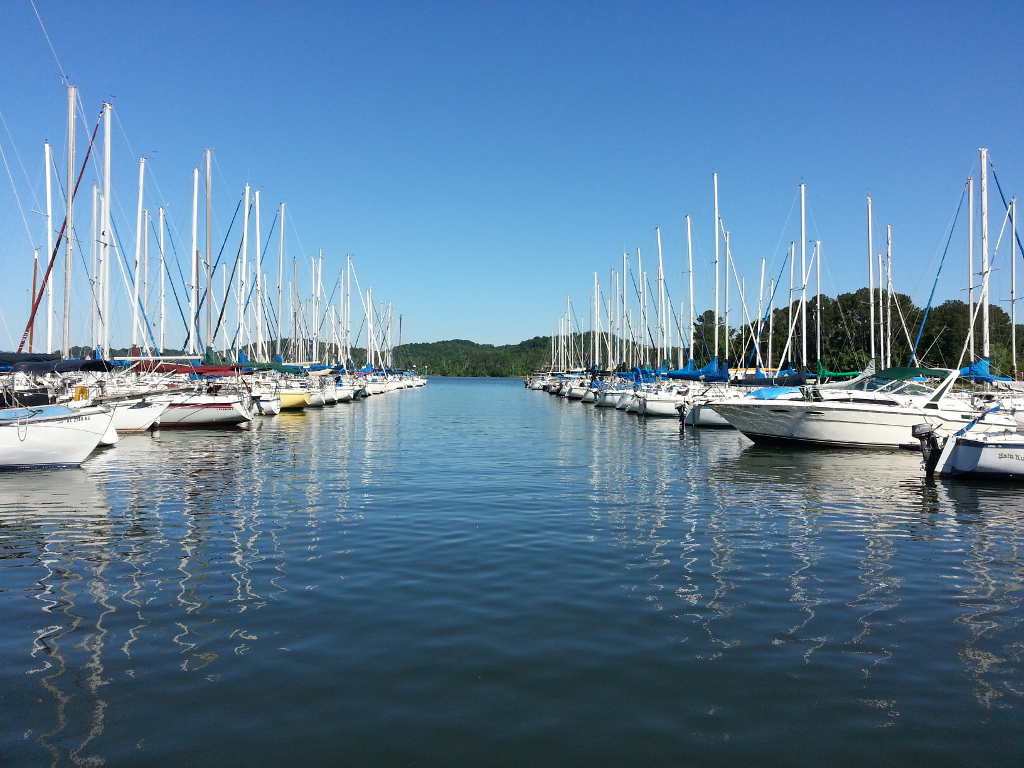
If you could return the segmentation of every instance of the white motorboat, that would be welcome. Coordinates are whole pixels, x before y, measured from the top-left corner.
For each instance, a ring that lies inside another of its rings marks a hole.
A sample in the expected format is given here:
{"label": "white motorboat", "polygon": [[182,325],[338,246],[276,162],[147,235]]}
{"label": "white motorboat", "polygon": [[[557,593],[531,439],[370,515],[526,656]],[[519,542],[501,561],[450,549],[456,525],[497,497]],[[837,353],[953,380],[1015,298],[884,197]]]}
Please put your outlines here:
{"label": "white motorboat", "polygon": [[113,411],[103,407],[89,407],[74,409],[59,405],[46,405],[26,408],[0,410],[0,467],[15,467],[69,465],[78,465],[93,452],[112,426]]}
{"label": "white motorboat", "polygon": [[965,427],[944,438],[937,437],[933,424],[924,423],[913,426],[912,435],[919,440],[924,460],[924,468],[927,474],[980,476],[1024,479],[1024,434],[1020,417],[1015,418],[1018,423],[1016,428],[997,431],[974,433],[974,429],[985,418],[1002,410],[1000,405],[986,411]]}
{"label": "white motorboat", "polygon": [[[846,384],[832,388],[808,387],[798,390],[796,395],[786,388],[776,396],[756,390],[748,395],[712,401],[709,405],[738,430],[754,441],[791,442],[840,447],[893,448],[918,448],[911,435],[911,428],[925,419],[933,425],[938,436],[945,436],[971,422],[980,412],[967,398],[949,394],[960,371],[947,369],[893,368],[860,377]],[[977,427],[981,431],[999,430],[1015,426],[1006,416]]]}

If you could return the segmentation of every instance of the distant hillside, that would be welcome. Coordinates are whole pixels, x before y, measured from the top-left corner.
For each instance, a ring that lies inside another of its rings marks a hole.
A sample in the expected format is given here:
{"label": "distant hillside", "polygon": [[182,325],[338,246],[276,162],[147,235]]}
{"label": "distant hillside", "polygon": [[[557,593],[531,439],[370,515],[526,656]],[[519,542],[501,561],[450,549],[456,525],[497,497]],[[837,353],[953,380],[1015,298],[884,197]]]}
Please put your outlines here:
{"label": "distant hillside", "polygon": [[535,337],[516,344],[496,346],[459,339],[426,343],[404,344],[394,348],[394,358],[396,366],[407,369],[415,366],[418,371],[432,375],[457,376],[485,376],[489,377],[522,376],[540,368],[547,367],[550,354],[550,337]]}

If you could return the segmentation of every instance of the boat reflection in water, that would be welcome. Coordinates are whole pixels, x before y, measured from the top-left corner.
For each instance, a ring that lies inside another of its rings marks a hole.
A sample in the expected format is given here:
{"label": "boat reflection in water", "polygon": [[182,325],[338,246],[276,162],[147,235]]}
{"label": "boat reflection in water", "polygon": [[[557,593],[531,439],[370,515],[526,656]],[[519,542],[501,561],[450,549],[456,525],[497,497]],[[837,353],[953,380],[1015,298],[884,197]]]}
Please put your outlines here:
{"label": "boat reflection in water", "polygon": [[454,380],[396,398],[372,397],[359,408],[327,408],[263,418],[249,430],[162,431],[158,437],[126,435],[118,449],[95,455],[78,470],[0,475],[0,597],[4,764],[252,764],[280,762],[402,764],[458,746],[461,763],[487,764],[499,748],[509,764],[527,763],[574,733],[581,764],[658,762],[679,754],[695,764],[788,762],[798,747],[807,762],[861,764],[904,744],[918,758],[944,762],[1009,763],[1021,717],[1023,504],[1008,486],[923,480],[918,455],[758,448],[734,431],[680,430],[678,420],[643,420],[549,396],[523,401],[517,383]]}

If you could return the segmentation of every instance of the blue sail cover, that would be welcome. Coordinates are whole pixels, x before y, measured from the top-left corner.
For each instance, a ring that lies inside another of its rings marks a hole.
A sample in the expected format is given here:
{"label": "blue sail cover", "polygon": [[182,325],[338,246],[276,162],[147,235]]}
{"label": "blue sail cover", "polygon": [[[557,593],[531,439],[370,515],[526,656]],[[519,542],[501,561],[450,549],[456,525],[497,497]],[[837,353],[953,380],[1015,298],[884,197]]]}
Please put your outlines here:
{"label": "blue sail cover", "polygon": [[708,364],[699,369],[695,369],[692,364],[688,364],[686,368],[675,371],[668,372],[668,378],[677,379],[711,381],[728,381],[728,364],[723,361],[719,361],[718,358],[713,358]]}
{"label": "blue sail cover", "polygon": [[991,373],[989,358],[979,358],[978,360],[960,370],[960,376],[976,382],[985,382],[989,383],[997,381],[1011,381],[1012,379],[1005,377],[996,376]]}

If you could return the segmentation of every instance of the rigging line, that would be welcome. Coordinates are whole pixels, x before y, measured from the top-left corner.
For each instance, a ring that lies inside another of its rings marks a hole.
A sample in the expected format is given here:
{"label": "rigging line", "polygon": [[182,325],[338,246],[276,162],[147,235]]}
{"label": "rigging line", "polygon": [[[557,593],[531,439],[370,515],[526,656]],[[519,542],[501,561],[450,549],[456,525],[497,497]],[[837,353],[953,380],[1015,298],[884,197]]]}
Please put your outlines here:
{"label": "rigging line", "polygon": [[[120,256],[121,262],[122,277],[125,283],[125,291],[128,292],[128,288],[135,285],[136,277],[128,263],[123,248],[119,246],[123,241],[119,234],[116,224],[112,223],[112,230],[115,240],[115,253]],[[151,324],[143,306],[141,295],[138,301],[139,315],[140,322],[145,328],[152,344],[150,350],[157,347],[152,332]],[[131,281],[130,286],[128,282],[129,277]]]}
{"label": "rigging line", "polygon": [[26,185],[32,193],[33,202],[36,210],[39,210],[40,204],[36,190],[32,185],[20,153],[17,149],[16,143],[3,112],[0,110],[0,122],[2,122],[23,175],[25,177]]}
{"label": "rigging line", "polygon": [[8,176],[17,205],[19,213],[25,229],[30,248],[34,248],[31,232],[23,208],[20,196],[16,187],[16,184],[7,159],[6,153],[3,148],[2,144],[0,144],[0,160],[1,158]]}
{"label": "rigging line", "polygon": [[[165,258],[163,261],[163,271],[169,277],[168,282],[171,287],[175,302],[182,320],[183,324],[187,323],[184,311],[180,302],[174,282],[173,276],[170,272],[168,260]],[[149,219],[151,229],[156,235],[159,242],[159,233],[156,228],[156,225],[152,216]],[[165,226],[166,224],[166,216],[165,218]]]}
{"label": "rigging line", "polygon": [[966,194],[966,184],[962,190],[955,214],[949,228],[949,233],[943,253],[932,286],[926,306],[924,310],[907,365],[909,368],[917,357],[917,351],[920,344],[923,332],[930,310],[937,286],[951,242]]}
{"label": "rigging line", "polygon": [[[225,294],[219,311],[218,318],[213,334],[214,338],[219,331],[221,326],[228,302],[232,292],[232,287],[239,263],[242,250],[242,244],[240,241],[236,254],[230,275],[225,286]],[[251,202],[250,206],[246,213],[247,217],[253,206]]]}
{"label": "rigging line", "polygon": [[[994,166],[990,161],[989,163],[995,183],[1001,199],[1005,208],[1009,211],[1009,206],[995,170]],[[1019,230],[1016,234],[1016,239],[1019,252],[1024,256],[1024,246],[1022,243]]]}
{"label": "rigging line", "polygon": [[57,65],[65,84],[69,83],[67,75],[57,53],[36,5],[35,0],[29,0],[29,3],[34,13],[39,24],[54,60]]}
{"label": "rigging line", "polygon": [[[218,252],[217,258],[211,269],[211,281],[215,278],[223,253],[232,230],[242,203],[242,199],[240,196],[226,234]],[[197,329],[200,323],[201,311],[211,287],[207,285],[204,290],[197,305],[195,319],[197,340],[202,340]],[[187,344],[189,340],[189,334],[186,333],[185,348],[187,348]]]}
{"label": "rigging line", "polygon": [[[275,213],[266,237],[264,246],[261,250],[259,263],[254,267],[259,271],[262,278],[262,266],[263,262],[267,255],[269,243],[278,219],[277,213]],[[268,302],[266,297],[261,297],[261,305],[259,309],[263,314],[268,326],[268,332],[272,324],[276,332],[277,326],[277,318],[275,313],[273,325],[266,308]],[[248,308],[256,288],[256,280],[250,281],[249,290],[243,308],[243,317]],[[236,328],[231,344],[232,349],[235,346],[240,329]],[[277,334],[271,334],[272,339]],[[256,205],[253,201],[252,206]],[[262,279],[260,281],[262,286]]]}

